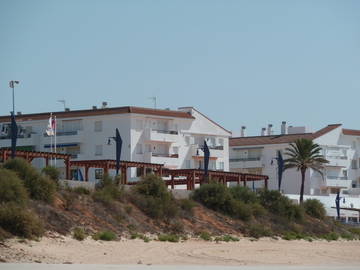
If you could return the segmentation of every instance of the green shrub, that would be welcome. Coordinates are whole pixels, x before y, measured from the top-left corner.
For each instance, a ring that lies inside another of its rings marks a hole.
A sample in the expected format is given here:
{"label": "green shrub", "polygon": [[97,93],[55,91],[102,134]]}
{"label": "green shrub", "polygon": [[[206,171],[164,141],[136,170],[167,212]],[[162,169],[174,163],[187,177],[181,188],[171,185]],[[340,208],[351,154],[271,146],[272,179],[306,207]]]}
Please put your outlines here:
{"label": "green shrub", "polygon": [[212,239],[211,234],[205,231],[204,231],[200,233],[199,237],[204,240],[207,241],[212,241]]}
{"label": "green shrub", "polygon": [[92,236],[94,237],[91,237],[95,240],[111,241],[117,239],[116,234],[111,231],[101,231],[103,232],[99,232]]}
{"label": "green shrub", "polygon": [[256,224],[248,226],[248,232],[250,236],[255,238],[257,239],[261,237],[269,237],[273,235],[273,232],[268,228],[262,225],[259,225]]}
{"label": "green shrub", "polygon": [[56,189],[55,183],[48,178],[39,174],[37,170],[29,163],[25,160],[20,158],[16,158],[7,161],[4,165],[4,168],[11,170],[16,172],[20,179],[24,180],[24,185],[26,189],[27,189],[29,193],[31,198],[37,200],[41,200],[49,203],[53,201]]}
{"label": "green shrub", "polygon": [[338,234],[335,232],[330,232],[330,233],[322,235],[322,238],[328,241],[335,241],[339,239],[339,234]]}
{"label": "green shrub", "polygon": [[80,241],[84,240],[87,236],[84,229],[79,227],[76,227],[73,231],[73,238]]}
{"label": "green shrub", "polygon": [[160,234],[162,235],[158,235],[158,240],[161,241],[166,242],[164,241],[171,242],[179,242],[180,238],[178,235],[172,234]]}
{"label": "green shrub", "polygon": [[153,218],[164,219],[170,219],[176,217],[179,209],[177,204],[171,193],[168,190],[162,178],[152,174],[148,175],[135,186],[132,188],[130,196],[134,204],[138,206],[144,213]]}
{"label": "green shrub", "polygon": [[245,203],[256,203],[258,200],[256,193],[251,190],[247,187],[241,186],[236,186],[234,187],[230,187],[229,190],[231,194],[234,199],[239,200]]}
{"label": "green shrub", "polygon": [[97,189],[93,194],[92,196],[94,200],[102,203],[106,205],[110,205],[116,200],[121,200],[123,195],[122,192],[117,186],[113,185],[106,185],[101,188],[102,189]]}
{"label": "green shrub", "polygon": [[16,236],[28,238],[38,237],[42,236],[44,230],[42,224],[38,218],[35,214],[13,203],[2,203],[0,206],[0,227]]}
{"label": "green shrub", "polygon": [[303,203],[302,205],[305,210],[306,213],[311,216],[320,219],[324,219],[326,215],[326,211],[323,204],[318,200],[316,199],[309,199],[304,202]]}
{"label": "green shrub", "polygon": [[60,171],[55,167],[51,166],[47,166],[42,169],[42,173],[47,176],[52,180],[56,182],[58,182],[60,175]]}
{"label": "green shrub", "polygon": [[252,210],[251,205],[250,205],[238,200],[231,200],[231,209],[229,209],[229,214],[232,216],[240,219],[246,221],[250,220],[250,219],[252,215]]}
{"label": "green shrub", "polygon": [[356,239],[355,238],[353,234],[346,232],[342,233],[341,233],[340,237],[349,241],[352,240]]}
{"label": "green shrub", "polygon": [[23,183],[18,177],[16,173],[6,169],[1,169],[0,167],[0,203],[11,202],[13,202],[22,206],[25,206],[28,200],[28,195]]}
{"label": "green shrub", "polygon": [[355,236],[359,239],[360,239],[360,228],[349,228],[348,230]]}
{"label": "green shrub", "polygon": [[[231,236],[232,235],[225,235],[223,236],[218,239],[218,241],[230,242],[231,241],[235,242],[239,241],[239,238]],[[217,240],[216,238],[215,241],[217,241]]]}
{"label": "green shrub", "polygon": [[200,188],[196,189],[193,194],[193,198],[207,207],[213,210],[217,211],[221,211],[228,214],[233,212],[232,206],[232,197],[228,189],[225,185],[213,182],[212,183],[201,185]]}
{"label": "green shrub", "polygon": [[258,217],[264,216],[266,214],[266,210],[265,209],[260,203],[256,202],[251,204],[250,205],[253,216]]}
{"label": "green shrub", "polygon": [[264,189],[259,192],[258,197],[262,206],[266,209],[275,214],[286,218],[291,221],[302,221],[304,217],[304,212],[303,208],[298,205],[295,205],[290,199],[283,195],[279,192],[275,190],[268,190]]}
{"label": "green shrub", "polygon": [[78,194],[85,195],[89,195],[91,193],[90,190],[84,187],[78,186],[80,187],[76,187],[72,189],[72,191]]}
{"label": "green shrub", "polygon": [[196,205],[196,204],[193,200],[187,199],[182,199],[178,200],[178,201],[180,208],[188,214],[193,215],[193,209]]}

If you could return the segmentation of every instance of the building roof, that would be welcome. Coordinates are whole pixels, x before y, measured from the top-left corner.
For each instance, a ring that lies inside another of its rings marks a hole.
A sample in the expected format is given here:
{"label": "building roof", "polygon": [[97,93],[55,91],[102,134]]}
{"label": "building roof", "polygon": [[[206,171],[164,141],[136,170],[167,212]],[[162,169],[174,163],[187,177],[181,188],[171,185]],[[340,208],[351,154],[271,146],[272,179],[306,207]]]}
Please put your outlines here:
{"label": "building roof", "polygon": [[189,107],[181,107],[178,109],[188,109],[188,108],[193,110],[195,111],[211,122],[222,129],[226,132],[230,134],[231,136],[232,132],[226,129],[219,124],[208,117],[193,107],[191,106]]}
{"label": "building roof", "polygon": [[344,135],[356,136],[360,136],[360,130],[348,129],[344,129],[342,130]]}
{"label": "building roof", "polygon": [[291,143],[298,139],[303,138],[309,139],[313,140],[341,126],[341,124],[333,124],[325,127],[313,133],[286,134],[282,135],[259,136],[243,137],[229,138],[229,146],[243,146],[255,145],[278,144],[282,144]]}
{"label": "building roof", "polygon": [[[92,116],[101,115],[124,114],[130,113],[139,114],[169,117],[193,119],[195,118],[188,113],[180,111],[157,109],[144,108],[140,107],[127,106],[125,107],[121,107],[105,108],[82,110],[66,111],[52,112],[52,114],[58,118],[68,118],[77,117]],[[46,113],[22,114],[16,116],[17,121],[42,120],[49,118],[50,112],[44,112]],[[0,122],[10,122],[11,120],[9,115],[4,116],[0,116]]]}

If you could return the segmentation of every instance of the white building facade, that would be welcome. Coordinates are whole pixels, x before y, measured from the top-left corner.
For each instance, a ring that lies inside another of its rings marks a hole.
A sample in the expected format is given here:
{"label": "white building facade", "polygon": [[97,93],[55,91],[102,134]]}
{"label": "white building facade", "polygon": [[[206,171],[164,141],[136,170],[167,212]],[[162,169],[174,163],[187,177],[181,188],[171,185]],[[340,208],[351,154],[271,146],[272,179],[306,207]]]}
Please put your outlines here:
{"label": "white building facade", "polygon": [[[115,159],[115,146],[111,138],[115,136],[115,128],[119,129],[123,141],[121,157],[122,160],[162,164],[167,168],[177,169],[184,168],[203,168],[203,153],[201,149],[205,139],[209,145],[211,157],[208,169],[229,171],[229,139],[231,133],[192,107],[184,107],[177,110],[164,110],[134,107],[100,108],[94,108],[90,110],[83,110],[56,112],[52,114],[57,120],[57,152],[71,154],[73,160],[94,160]],[[17,142],[18,149],[49,152],[52,138],[47,136],[45,132],[51,113],[41,113],[39,114],[18,114],[16,119],[20,130]],[[0,121],[0,147],[10,147],[11,143],[9,131],[9,116],[1,116]],[[89,181],[101,178],[102,169],[89,169]],[[139,174],[135,169],[129,169],[128,175],[135,180]],[[34,160],[34,166],[43,167],[43,160]],[[56,165],[65,175],[62,162],[58,161]]]}
{"label": "white building facade", "polygon": [[[283,158],[286,159],[285,150],[289,144],[300,138],[305,138],[310,139],[321,146],[323,155],[330,162],[324,166],[323,177],[318,173],[310,169],[306,173],[304,194],[311,196],[327,196],[329,197],[320,199],[325,202],[331,201],[334,205],[335,195],[339,190],[342,197],[354,198],[355,201],[359,201],[360,187],[360,130],[356,130],[344,129],[341,124],[330,125],[315,132],[307,132],[306,127],[292,127],[286,128],[286,124],[284,121],[281,128],[281,134],[274,135],[272,131],[272,124],[267,129],[263,128],[261,136],[230,138],[229,143],[229,151],[230,171],[264,174],[269,176],[269,189],[278,189],[277,163],[275,159],[277,155],[278,149],[283,154]],[[295,169],[291,169],[284,172],[281,185],[281,191],[285,194],[300,194],[301,177],[300,172]],[[340,207],[353,207],[359,203],[350,202],[350,199],[345,205],[346,199]],[[354,218],[359,217],[359,213],[349,211],[348,216]],[[327,211],[332,215],[335,211]],[[328,210],[332,207],[327,204]],[[249,187],[253,187],[250,182]]]}

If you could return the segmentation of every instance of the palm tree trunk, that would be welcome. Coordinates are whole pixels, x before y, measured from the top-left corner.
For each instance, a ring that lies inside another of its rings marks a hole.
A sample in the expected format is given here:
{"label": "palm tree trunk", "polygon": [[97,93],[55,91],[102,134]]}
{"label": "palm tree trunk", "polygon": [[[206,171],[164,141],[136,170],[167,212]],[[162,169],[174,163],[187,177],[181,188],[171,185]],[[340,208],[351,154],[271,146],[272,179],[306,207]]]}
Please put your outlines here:
{"label": "palm tree trunk", "polygon": [[304,203],[303,202],[304,189],[305,175],[306,169],[301,169],[301,178],[302,176],[301,182],[300,197],[300,204]]}

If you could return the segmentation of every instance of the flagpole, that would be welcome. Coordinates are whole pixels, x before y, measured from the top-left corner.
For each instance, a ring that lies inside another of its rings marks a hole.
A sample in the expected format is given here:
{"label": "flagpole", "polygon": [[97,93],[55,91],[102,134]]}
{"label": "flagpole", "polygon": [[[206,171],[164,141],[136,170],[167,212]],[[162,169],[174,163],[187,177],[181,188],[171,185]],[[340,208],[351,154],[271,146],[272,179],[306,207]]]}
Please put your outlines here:
{"label": "flagpole", "polygon": [[[50,140],[51,138],[50,143],[50,152],[53,153],[53,140],[52,136],[54,135],[50,134]],[[52,113],[50,113],[50,120],[51,118],[50,123],[51,126],[52,118]],[[53,158],[51,158],[51,166],[53,166]]]}

